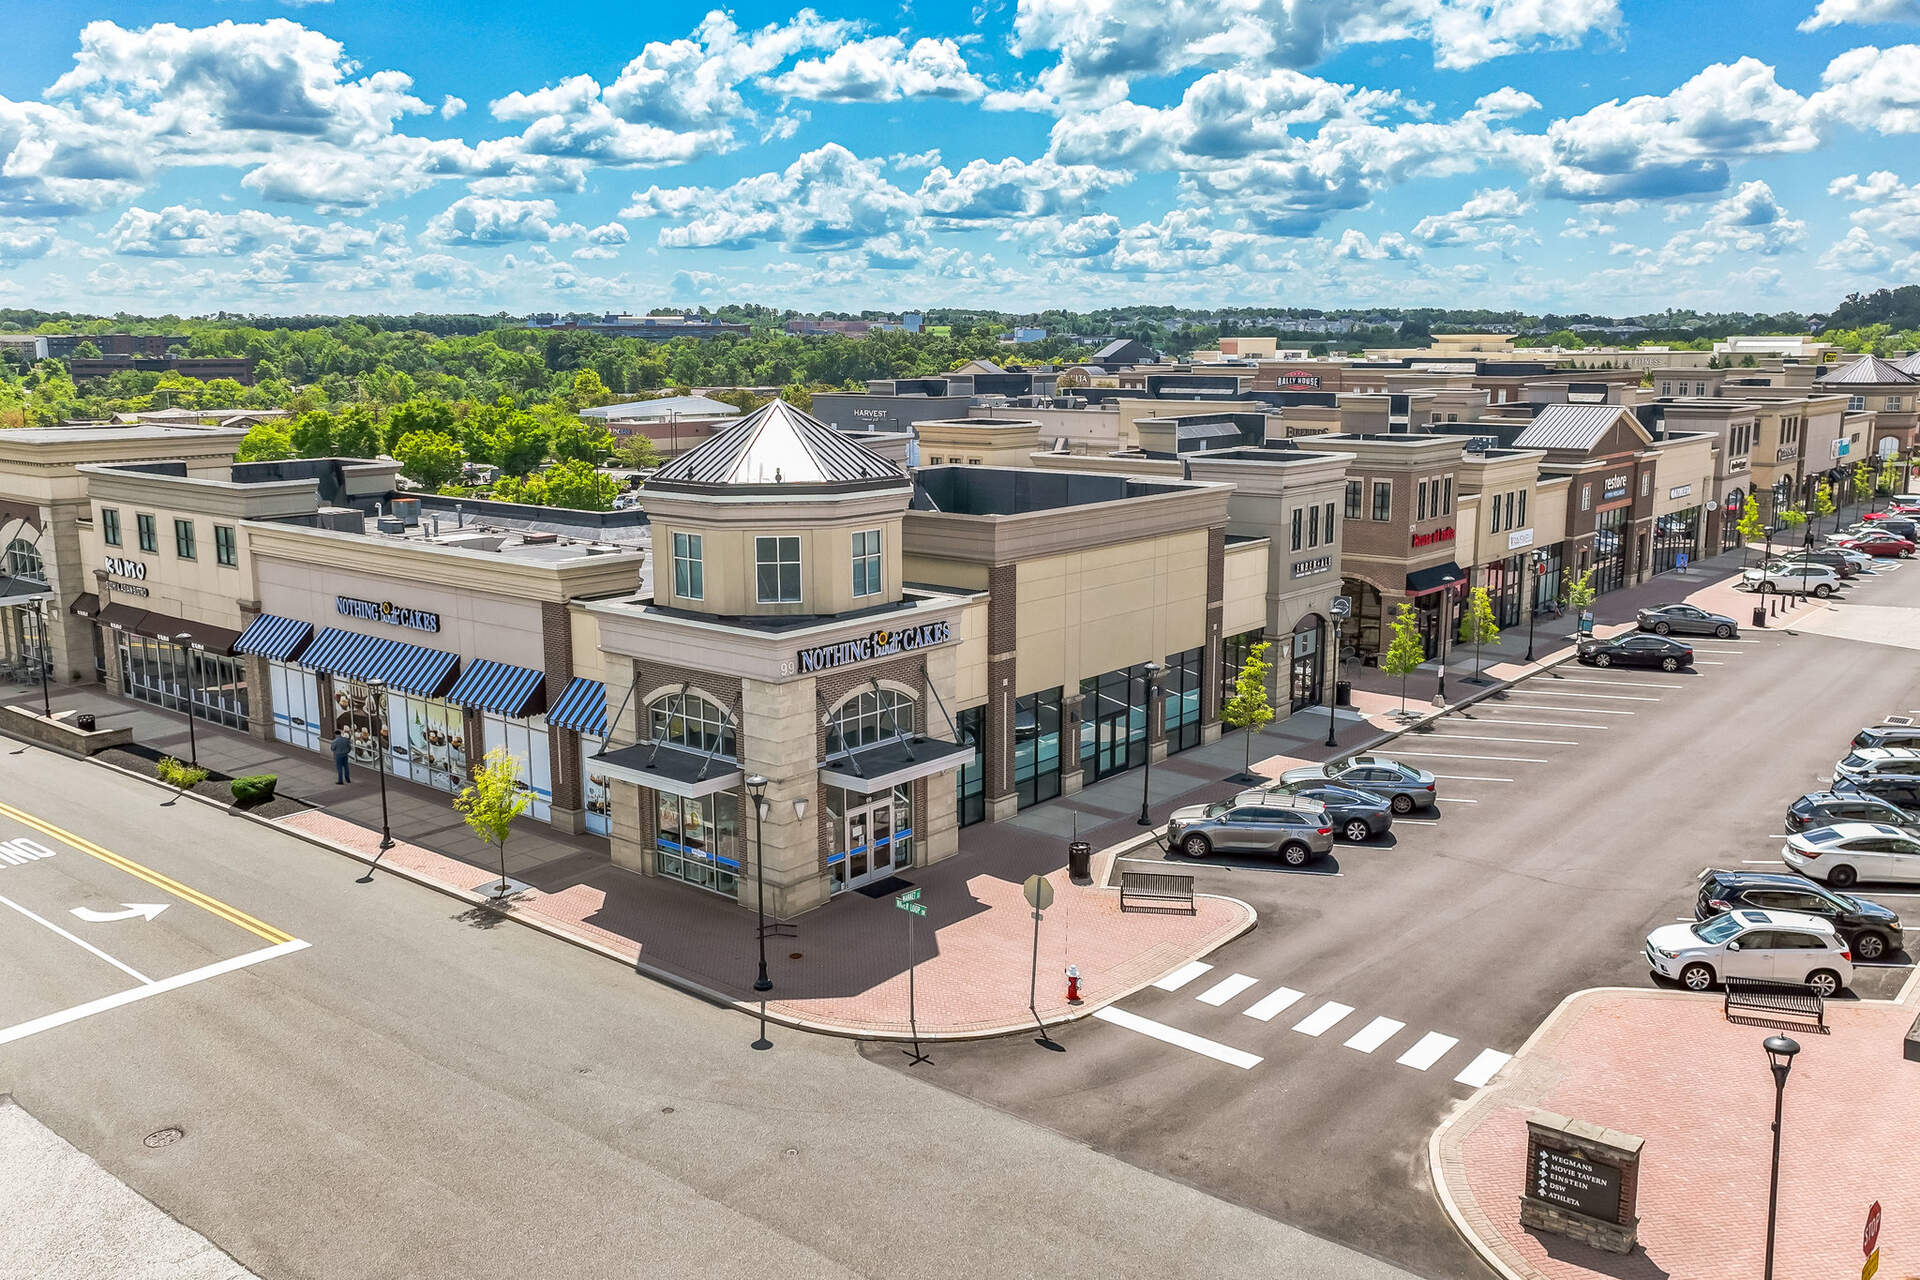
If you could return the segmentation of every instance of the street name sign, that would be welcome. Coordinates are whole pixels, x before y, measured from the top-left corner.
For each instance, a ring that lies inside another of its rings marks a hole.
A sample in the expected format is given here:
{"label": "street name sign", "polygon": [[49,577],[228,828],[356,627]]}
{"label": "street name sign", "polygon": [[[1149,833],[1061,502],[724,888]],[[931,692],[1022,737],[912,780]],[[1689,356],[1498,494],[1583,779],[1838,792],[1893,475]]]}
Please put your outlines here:
{"label": "street name sign", "polygon": [[896,899],[895,906],[915,916],[924,917],[926,914],[926,907],[921,903],[906,901],[902,899]]}
{"label": "street name sign", "polygon": [[920,900],[922,895],[922,889],[918,887],[910,889],[908,892],[899,895],[896,901],[900,903],[916,902]]}

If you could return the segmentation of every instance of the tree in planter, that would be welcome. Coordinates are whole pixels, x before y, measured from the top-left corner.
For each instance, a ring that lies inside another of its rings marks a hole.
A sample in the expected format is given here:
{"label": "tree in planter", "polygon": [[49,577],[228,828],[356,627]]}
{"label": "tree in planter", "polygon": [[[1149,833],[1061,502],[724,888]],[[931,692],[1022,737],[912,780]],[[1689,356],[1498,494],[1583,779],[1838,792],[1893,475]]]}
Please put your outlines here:
{"label": "tree in planter", "polygon": [[1470,594],[1468,606],[1460,621],[1459,636],[1460,643],[1471,643],[1475,650],[1475,671],[1471,682],[1481,684],[1481,645],[1496,643],[1501,633],[1491,602],[1489,593],[1485,587],[1475,587]]}
{"label": "tree in planter", "polygon": [[1410,603],[1402,602],[1392,623],[1392,639],[1387,650],[1380,658],[1380,669],[1387,674],[1401,678],[1401,716],[1406,716],[1406,678],[1426,660],[1426,653],[1419,632],[1414,609]]}
{"label": "tree in planter", "polygon": [[1251,774],[1251,742],[1253,734],[1276,718],[1267,690],[1267,683],[1273,667],[1265,658],[1272,644],[1264,640],[1250,647],[1243,665],[1236,677],[1233,693],[1221,710],[1222,723],[1233,729],[1246,731],[1245,759],[1239,781],[1245,782],[1254,780]]}
{"label": "tree in planter", "polygon": [[1855,504],[1865,503],[1874,495],[1874,480],[1872,471],[1864,461],[1856,461],[1851,469],[1852,499]]}
{"label": "tree in planter", "polygon": [[1737,532],[1742,540],[1743,566],[1745,566],[1748,546],[1765,535],[1765,529],[1760,516],[1760,508],[1757,497],[1753,494],[1748,494],[1745,499],[1737,527]]}
{"label": "tree in planter", "polygon": [[1829,485],[1825,480],[1817,482],[1814,493],[1814,516],[1823,519],[1833,515],[1837,508]]}
{"label": "tree in planter", "polygon": [[455,797],[454,806],[477,837],[498,850],[501,880],[496,896],[504,896],[508,891],[505,850],[514,819],[526,810],[532,801],[531,793],[519,787],[517,763],[504,747],[496,747],[486,753],[484,760],[473,770],[472,781]]}
{"label": "tree in planter", "polygon": [[175,789],[175,795],[164,803],[167,807],[175,804],[180,796],[207,779],[209,775],[206,769],[180,761],[170,756],[159,760],[156,765],[156,774],[161,781]]}
{"label": "tree in planter", "polygon": [[1593,583],[1594,569],[1590,568],[1577,577],[1567,581],[1562,594],[1562,602],[1576,619],[1576,640],[1579,632],[1579,618],[1590,608],[1597,596]]}
{"label": "tree in planter", "polygon": [[1883,464],[1876,479],[1876,493],[1883,495],[1890,495],[1898,491],[1901,484],[1902,470],[1901,464],[1895,459],[1889,458]]}

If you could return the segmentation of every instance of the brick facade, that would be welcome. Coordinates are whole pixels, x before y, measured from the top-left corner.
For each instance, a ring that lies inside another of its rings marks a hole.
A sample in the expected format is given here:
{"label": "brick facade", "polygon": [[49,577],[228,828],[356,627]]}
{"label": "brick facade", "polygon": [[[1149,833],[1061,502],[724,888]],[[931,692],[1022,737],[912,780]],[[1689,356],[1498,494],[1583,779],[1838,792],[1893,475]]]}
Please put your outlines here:
{"label": "brick facade", "polygon": [[1013,722],[1017,683],[1015,653],[1017,645],[1016,613],[1017,607],[1016,570],[1014,565],[998,565],[988,570],[989,596],[987,608],[988,694],[983,728],[985,801],[993,819],[1011,817],[1017,806],[1014,781]]}
{"label": "brick facade", "polygon": [[[556,823],[576,833],[584,829],[580,742],[578,733],[570,730],[549,729],[550,774]],[[544,668],[549,706],[573,677],[572,655],[571,613],[565,604],[541,602]]]}
{"label": "brick facade", "polygon": [[1225,528],[1209,528],[1208,533],[1207,566],[1206,624],[1201,683],[1201,719],[1203,734],[1218,723],[1221,710],[1224,596],[1225,586]]}

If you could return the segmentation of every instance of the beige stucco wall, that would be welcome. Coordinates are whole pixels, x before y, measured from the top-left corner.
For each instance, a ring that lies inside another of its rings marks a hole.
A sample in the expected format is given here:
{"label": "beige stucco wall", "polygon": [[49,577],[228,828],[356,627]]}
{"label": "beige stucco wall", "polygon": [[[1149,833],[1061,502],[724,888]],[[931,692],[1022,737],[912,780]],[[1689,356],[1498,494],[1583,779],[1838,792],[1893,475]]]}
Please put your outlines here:
{"label": "beige stucco wall", "polygon": [[[92,521],[79,527],[89,591],[97,585],[96,572],[106,570],[106,557],[113,556],[145,565],[147,576],[141,581],[114,574],[109,581],[148,589],[146,599],[114,591],[102,592],[102,603],[121,603],[184,619],[239,630],[250,620],[242,612],[239,602],[257,598],[250,574],[252,560],[244,524],[148,503],[137,508],[94,501]],[[237,566],[219,565],[214,529],[217,524],[234,529]],[[195,560],[182,560],[176,553],[174,520],[190,520],[194,526]],[[138,543],[136,513],[154,516],[157,552],[143,552]],[[106,545],[100,511],[104,505],[120,512],[121,545]]]}
{"label": "beige stucco wall", "polygon": [[[1669,446],[1660,450],[1655,459],[1652,500],[1655,517],[1698,506],[1713,497],[1714,468],[1711,437]],[[1676,498],[1668,496],[1676,488],[1685,488],[1690,491]]]}
{"label": "beige stucco wall", "polygon": [[1016,567],[1017,695],[1053,687],[1076,688],[1080,679],[1200,646],[1205,640],[1207,532],[1201,530],[1021,562]]}
{"label": "beige stucco wall", "polygon": [[[802,526],[779,523],[739,529],[661,519],[653,521],[656,602],[718,615],[778,614],[836,614],[900,598],[900,514],[894,513],[863,522]],[[801,541],[801,600],[798,604],[764,605],[757,601],[755,539],[762,536],[798,537]],[[852,588],[852,539],[855,531],[881,530],[883,591],[855,599]],[[702,537],[703,598],[696,601],[674,596],[673,533],[690,532]]]}
{"label": "beige stucco wall", "polygon": [[963,607],[958,622],[959,643],[954,648],[955,673],[952,710],[985,703],[988,692],[988,602],[984,596]]}
{"label": "beige stucco wall", "polygon": [[1231,636],[1264,626],[1267,622],[1267,590],[1271,544],[1264,541],[1227,543],[1224,560],[1222,636]]}
{"label": "beige stucco wall", "polygon": [[[538,670],[545,670],[540,605],[536,601],[449,587],[428,581],[389,577],[312,562],[289,560],[262,555],[253,560],[260,599],[264,612],[304,620],[314,624],[457,653],[468,659],[488,658]],[[440,614],[440,631],[428,632],[350,617],[337,611],[336,597],[347,596]]]}

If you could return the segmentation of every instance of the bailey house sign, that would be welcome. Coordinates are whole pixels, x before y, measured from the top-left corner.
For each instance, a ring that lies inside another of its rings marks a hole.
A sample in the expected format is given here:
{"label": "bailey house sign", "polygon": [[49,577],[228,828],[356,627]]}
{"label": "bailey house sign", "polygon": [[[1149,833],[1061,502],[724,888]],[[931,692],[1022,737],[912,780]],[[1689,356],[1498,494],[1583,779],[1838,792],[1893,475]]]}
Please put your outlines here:
{"label": "bailey house sign", "polygon": [[339,595],[336,599],[337,612],[344,616],[427,632],[437,633],[440,629],[440,615],[434,612],[398,606],[390,602],[378,602]]}
{"label": "bailey house sign", "polygon": [[951,621],[943,620],[913,625],[897,629],[881,629],[861,638],[822,645],[798,651],[797,658],[799,674],[809,674],[949,643],[952,638]]}

